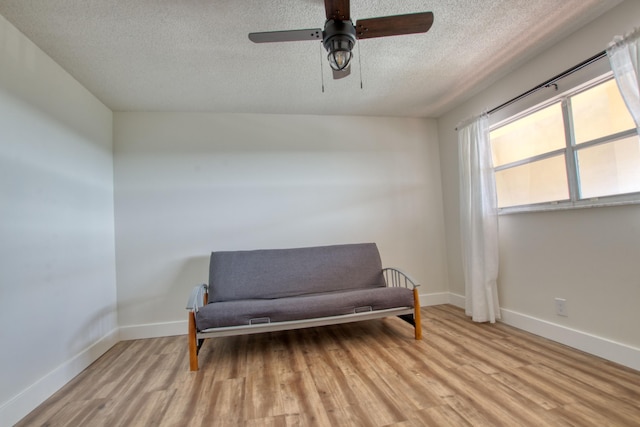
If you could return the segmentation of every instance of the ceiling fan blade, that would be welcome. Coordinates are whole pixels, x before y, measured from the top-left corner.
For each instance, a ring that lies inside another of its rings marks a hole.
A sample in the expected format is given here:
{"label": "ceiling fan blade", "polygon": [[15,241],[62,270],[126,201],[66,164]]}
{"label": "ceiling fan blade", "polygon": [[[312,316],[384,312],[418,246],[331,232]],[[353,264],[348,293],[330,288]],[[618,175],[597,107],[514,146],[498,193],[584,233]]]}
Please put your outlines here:
{"label": "ceiling fan blade", "polygon": [[350,4],[349,0],[325,0],[326,20],[350,20]]}
{"label": "ceiling fan blade", "polygon": [[302,30],[274,31],[268,32],[263,32],[249,33],[248,37],[252,42],[257,43],[280,42],[295,41],[318,40],[322,40],[322,29],[304,29]]}
{"label": "ceiling fan blade", "polygon": [[338,71],[332,69],[333,77],[334,81],[335,80],[341,79],[350,75],[351,66],[349,64],[344,70]]}
{"label": "ceiling fan blade", "polygon": [[358,20],[356,24],[356,38],[361,39],[401,35],[427,32],[433,24],[434,17],[432,12],[419,13],[382,17]]}

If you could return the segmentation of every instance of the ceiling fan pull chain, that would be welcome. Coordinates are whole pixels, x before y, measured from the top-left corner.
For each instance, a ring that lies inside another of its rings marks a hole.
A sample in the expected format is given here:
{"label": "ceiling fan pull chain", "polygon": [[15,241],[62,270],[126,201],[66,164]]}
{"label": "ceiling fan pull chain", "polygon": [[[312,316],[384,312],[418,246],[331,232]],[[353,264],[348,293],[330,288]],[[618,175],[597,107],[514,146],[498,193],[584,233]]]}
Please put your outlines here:
{"label": "ceiling fan pull chain", "polygon": [[321,42],[320,45],[320,65],[321,75],[322,93],[326,92],[325,91],[324,85],[323,70],[323,66],[322,68],[323,62],[323,46]]}
{"label": "ceiling fan pull chain", "polygon": [[358,61],[359,65],[360,81],[361,90],[363,89],[362,72],[361,54],[360,43],[358,43]]}

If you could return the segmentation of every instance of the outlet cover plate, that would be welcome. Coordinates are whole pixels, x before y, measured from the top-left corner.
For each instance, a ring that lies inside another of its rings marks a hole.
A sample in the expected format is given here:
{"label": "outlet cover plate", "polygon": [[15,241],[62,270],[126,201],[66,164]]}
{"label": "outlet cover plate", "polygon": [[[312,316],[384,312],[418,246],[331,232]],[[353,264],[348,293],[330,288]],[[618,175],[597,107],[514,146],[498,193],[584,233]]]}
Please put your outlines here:
{"label": "outlet cover plate", "polygon": [[566,299],[562,298],[555,298],[555,305],[556,313],[558,316],[562,316],[566,317],[568,316],[567,309],[567,303]]}

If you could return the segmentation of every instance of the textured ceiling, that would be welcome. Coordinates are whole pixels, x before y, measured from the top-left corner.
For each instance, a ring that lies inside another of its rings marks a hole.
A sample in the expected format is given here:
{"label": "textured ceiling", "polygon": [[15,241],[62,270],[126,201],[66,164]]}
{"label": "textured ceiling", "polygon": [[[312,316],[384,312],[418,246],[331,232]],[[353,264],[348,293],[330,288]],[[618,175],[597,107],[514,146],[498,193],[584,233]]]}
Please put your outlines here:
{"label": "textured ceiling", "polygon": [[[130,0],[0,0],[0,13],[114,111],[191,111],[437,117],[525,61],[617,4],[621,0],[427,0],[381,1],[351,0],[352,20],[381,16],[427,11],[434,12],[434,23],[429,33],[362,40],[356,45],[351,77],[333,81],[325,52],[318,41],[254,44],[247,39],[248,32],[314,28],[321,28],[325,22],[323,0]],[[360,88],[360,67],[363,84]]]}

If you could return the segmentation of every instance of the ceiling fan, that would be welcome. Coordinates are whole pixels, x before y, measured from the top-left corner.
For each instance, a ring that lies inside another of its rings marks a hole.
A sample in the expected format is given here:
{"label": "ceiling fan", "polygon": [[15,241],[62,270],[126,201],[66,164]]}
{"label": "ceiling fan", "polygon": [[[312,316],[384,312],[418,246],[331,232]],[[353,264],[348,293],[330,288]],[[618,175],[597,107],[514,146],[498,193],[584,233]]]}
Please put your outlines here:
{"label": "ceiling fan", "polygon": [[338,79],[348,76],[350,72],[350,63],[352,56],[352,49],[357,39],[362,39],[428,32],[433,22],[433,12],[427,12],[363,19],[357,21],[354,25],[350,17],[350,0],[325,0],[326,21],[323,29],[308,29],[264,32],[255,32],[248,35],[249,39],[255,43],[280,42],[314,40],[321,40],[328,53],[328,59],[333,72],[333,78]]}

